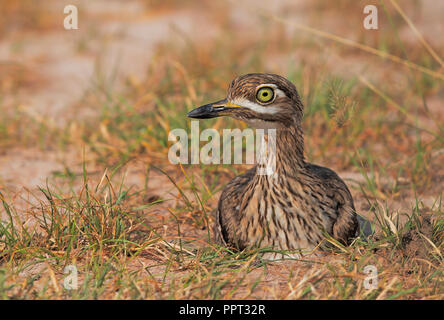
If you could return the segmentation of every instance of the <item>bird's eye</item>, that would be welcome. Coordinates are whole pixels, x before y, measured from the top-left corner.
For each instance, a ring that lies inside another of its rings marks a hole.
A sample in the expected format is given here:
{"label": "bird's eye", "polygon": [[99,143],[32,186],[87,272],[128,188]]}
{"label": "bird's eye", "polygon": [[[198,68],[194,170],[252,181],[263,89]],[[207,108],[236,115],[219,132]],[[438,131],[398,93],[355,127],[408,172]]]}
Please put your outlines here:
{"label": "bird's eye", "polygon": [[263,87],[259,89],[256,94],[256,99],[261,103],[267,103],[271,102],[274,98],[274,92],[272,88],[268,87]]}

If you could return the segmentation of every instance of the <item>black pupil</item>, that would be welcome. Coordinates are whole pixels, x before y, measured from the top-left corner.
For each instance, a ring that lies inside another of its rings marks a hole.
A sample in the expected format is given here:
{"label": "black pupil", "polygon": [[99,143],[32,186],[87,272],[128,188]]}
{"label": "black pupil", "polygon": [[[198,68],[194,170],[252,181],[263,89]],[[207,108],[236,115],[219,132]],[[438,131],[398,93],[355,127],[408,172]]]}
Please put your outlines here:
{"label": "black pupil", "polygon": [[263,95],[264,97],[268,96],[268,92],[264,92]]}

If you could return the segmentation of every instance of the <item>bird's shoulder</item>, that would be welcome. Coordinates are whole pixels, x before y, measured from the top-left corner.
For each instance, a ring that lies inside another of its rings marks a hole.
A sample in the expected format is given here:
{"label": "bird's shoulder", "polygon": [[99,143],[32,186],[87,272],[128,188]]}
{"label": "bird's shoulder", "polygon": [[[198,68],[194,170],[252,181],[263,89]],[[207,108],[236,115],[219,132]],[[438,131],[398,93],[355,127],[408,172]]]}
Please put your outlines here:
{"label": "bird's shoulder", "polygon": [[342,183],[342,179],[338,176],[336,172],[331,169],[316,164],[310,163],[306,163],[306,168],[307,170],[321,179],[331,181],[340,180]]}
{"label": "bird's shoulder", "polygon": [[316,179],[323,185],[325,190],[329,196],[335,198],[342,203],[347,202],[353,201],[351,194],[347,186],[343,180],[339,176],[336,172],[329,168],[314,164],[308,163],[306,167],[307,172]]}

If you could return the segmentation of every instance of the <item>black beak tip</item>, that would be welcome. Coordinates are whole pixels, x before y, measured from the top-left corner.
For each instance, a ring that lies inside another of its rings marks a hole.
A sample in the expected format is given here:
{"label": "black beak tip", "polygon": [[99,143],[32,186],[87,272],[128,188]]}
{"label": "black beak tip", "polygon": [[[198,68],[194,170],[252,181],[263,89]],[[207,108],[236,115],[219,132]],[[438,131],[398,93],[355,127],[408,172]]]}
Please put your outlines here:
{"label": "black beak tip", "polygon": [[191,111],[187,113],[187,117],[197,119],[207,119],[217,117],[217,114],[214,110],[212,106],[208,105],[204,105]]}
{"label": "black beak tip", "polygon": [[187,117],[189,118],[193,118],[198,119],[202,118],[203,113],[199,111],[201,110],[195,109],[187,113]]}

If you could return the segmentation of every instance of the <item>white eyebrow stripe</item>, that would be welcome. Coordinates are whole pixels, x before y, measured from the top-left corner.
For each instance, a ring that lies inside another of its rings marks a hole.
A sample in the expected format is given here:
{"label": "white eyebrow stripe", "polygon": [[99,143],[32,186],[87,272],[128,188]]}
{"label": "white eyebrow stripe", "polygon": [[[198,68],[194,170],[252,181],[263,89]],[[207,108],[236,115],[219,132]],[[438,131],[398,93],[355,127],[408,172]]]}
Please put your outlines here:
{"label": "white eyebrow stripe", "polygon": [[237,98],[232,101],[230,101],[234,104],[247,108],[251,110],[259,113],[270,114],[274,114],[280,111],[282,109],[279,107],[275,106],[271,107],[263,106],[259,104],[255,103],[243,98]]}
{"label": "white eyebrow stripe", "polygon": [[276,98],[277,97],[286,97],[285,93],[279,89],[275,89]]}
{"label": "white eyebrow stripe", "polygon": [[275,92],[276,97],[286,97],[285,93],[282,90],[278,89],[278,87],[274,84],[262,84],[257,87],[257,88],[266,87],[272,87],[274,90],[274,94]]}

